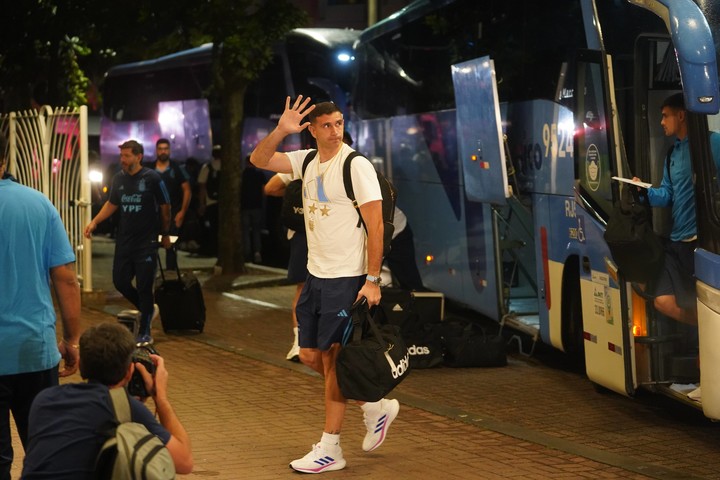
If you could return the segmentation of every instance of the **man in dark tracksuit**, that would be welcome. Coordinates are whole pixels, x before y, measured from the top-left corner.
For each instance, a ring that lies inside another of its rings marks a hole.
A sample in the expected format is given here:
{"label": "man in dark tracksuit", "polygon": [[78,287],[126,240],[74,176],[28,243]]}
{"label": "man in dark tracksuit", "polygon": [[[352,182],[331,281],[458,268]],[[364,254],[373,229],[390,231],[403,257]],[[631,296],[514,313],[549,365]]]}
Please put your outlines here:
{"label": "man in dark tracksuit", "polygon": [[[183,166],[170,159],[170,141],[164,137],[156,141],[156,160],[148,167],[158,172],[164,183],[169,195],[171,207],[171,220],[169,233],[176,236],[180,235],[182,226],[191,200],[192,194],[189,181],[190,177]],[[177,257],[175,249],[168,249],[166,253],[166,269],[171,270],[177,269]]]}
{"label": "man in dark tracksuit", "polygon": [[[120,145],[120,161],[122,169],[113,178],[109,200],[104,205],[100,211],[85,229],[85,236],[90,238],[97,225],[120,209],[120,221],[117,235],[113,267],[113,282],[118,291],[124,295],[141,313],[141,321],[137,341],[139,345],[153,342],[150,332],[152,319],[158,314],[153,298],[153,285],[155,274],[158,243],[158,234],[162,231],[162,246],[166,249],[170,247],[169,229],[170,225],[170,208],[168,192],[158,173],[141,165],[144,147],[136,141],[130,140]],[[136,286],[131,285],[134,276]]]}

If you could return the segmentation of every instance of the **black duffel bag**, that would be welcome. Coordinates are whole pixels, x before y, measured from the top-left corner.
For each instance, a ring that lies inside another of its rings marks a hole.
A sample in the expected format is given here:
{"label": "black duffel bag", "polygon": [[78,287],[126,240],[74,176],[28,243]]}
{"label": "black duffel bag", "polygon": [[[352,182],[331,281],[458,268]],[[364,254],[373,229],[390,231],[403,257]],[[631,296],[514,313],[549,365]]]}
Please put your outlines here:
{"label": "black duffel bag", "polygon": [[616,204],[609,218],[604,235],[605,240],[620,274],[624,277],[626,281],[646,283],[656,279],[664,265],[664,249],[661,239],[655,234],[652,224],[652,214],[647,197],[647,192],[645,188],[639,192],[633,187],[625,187],[622,193],[620,202]]}
{"label": "black duffel bag", "polygon": [[388,325],[378,326],[370,314],[366,299],[363,298],[353,306],[351,311],[353,327],[353,335],[351,341],[342,347],[338,355],[336,366],[337,379],[340,390],[345,398],[362,401],[374,402],[383,398],[408,376],[410,369],[408,348],[400,335],[398,326]]}
{"label": "black duffel bag", "polygon": [[461,321],[447,321],[443,331],[444,359],[445,365],[451,367],[498,367],[507,365],[506,343],[500,334],[488,334],[482,327]]}

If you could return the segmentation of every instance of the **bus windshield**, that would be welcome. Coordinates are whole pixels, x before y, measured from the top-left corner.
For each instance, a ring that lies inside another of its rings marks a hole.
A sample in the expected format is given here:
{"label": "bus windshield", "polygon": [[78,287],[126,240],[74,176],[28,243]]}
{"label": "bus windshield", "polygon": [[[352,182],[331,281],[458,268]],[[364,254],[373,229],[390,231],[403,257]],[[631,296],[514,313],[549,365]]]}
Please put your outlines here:
{"label": "bus windshield", "polygon": [[[103,91],[103,115],[101,119],[101,157],[105,164],[114,162],[117,155],[117,145],[128,138],[136,138],[144,144],[148,154],[158,137],[167,137],[173,141],[173,154],[180,160],[191,156],[202,161],[209,160],[213,141],[218,142],[221,113],[220,100],[212,87],[212,44],[206,44],[199,47],[154,59],[113,67],[107,74]],[[359,31],[347,29],[295,29],[275,47],[272,60],[257,80],[247,88],[244,105],[244,132],[242,144],[243,156],[249,154],[256,142],[266,134],[280,114],[278,99],[302,93],[318,101],[333,100],[345,110],[349,109],[353,62],[352,45],[359,35]],[[294,139],[295,144],[309,140]]]}

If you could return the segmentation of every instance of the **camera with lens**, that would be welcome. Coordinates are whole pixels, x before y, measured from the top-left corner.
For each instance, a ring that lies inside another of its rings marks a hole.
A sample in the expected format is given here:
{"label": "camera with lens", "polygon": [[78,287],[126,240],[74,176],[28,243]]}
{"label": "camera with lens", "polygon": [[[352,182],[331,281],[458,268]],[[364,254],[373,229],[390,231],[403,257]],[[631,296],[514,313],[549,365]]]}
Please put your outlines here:
{"label": "camera with lens", "polygon": [[[150,353],[156,355],[159,353],[150,345],[145,345],[136,348],[132,355],[132,363],[141,363],[151,375],[155,375],[155,365],[150,357]],[[133,396],[143,398],[150,396],[147,390],[142,375],[136,367],[127,386],[128,393]]]}

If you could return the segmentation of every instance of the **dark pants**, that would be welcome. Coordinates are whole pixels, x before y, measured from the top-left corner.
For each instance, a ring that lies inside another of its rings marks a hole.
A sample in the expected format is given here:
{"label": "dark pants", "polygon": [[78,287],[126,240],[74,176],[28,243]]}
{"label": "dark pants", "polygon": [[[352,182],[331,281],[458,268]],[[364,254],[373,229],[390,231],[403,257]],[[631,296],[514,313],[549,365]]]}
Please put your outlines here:
{"label": "dark pants", "polygon": [[37,372],[0,376],[0,480],[10,480],[10,472],[14,454],[12,446],[10,423],[10,413],[12,413],[18,433],[24,448],[27,449],[28,439],[28,417],[31,404],[37,394],[45,388],[58,385],[58,370],[57,366],[50,369]]}
{"label": "dark pants", "polygon": [[242,224],[244,239],[243,238],[244,248],[244,252],[246,260],[253,261],[253,255],[260,253],[262,249],[261,244],[261,232],[263,224],[263,209],[250,209],[241,211]]}
{"label": "dark pants", "polygon": [[385,260],[390,268],[393,277],[397,280],[399,287],[408,290],[423,290],[424,288],[420,274],[415,259],[415,252],[412,231],[408,225],[391,241],[391,249]]}
{"label": "dark pants", "polygon": [[201,243],[201,253],[212,256],[217,256],[218,252],[218,237],[219,215],[219,205],[217,203],[207,206],[203,218],[204,232],[203,239]]}
{"label": "dark pants", "polygon": [[[150,323],[152,319],[154,303],[153,289],[156,270],[156,258],[157,252],[153,251],[129,252],[123,252],[116,249],[113,264],[113,283],[117,290],[141,312],[141,321],[139,335],[150,335]],[[134,277],[136,286],[131,283]]]}
{"label": "dark pants", "polygon": [[656,282],[655,291],[655,296],[674,295],[678,306],[687,310],[696,309],[696,294],[694,272],[694,252],[697,246],[697,241],[686,242],[670,241],[665,246],[664,268]]}
{"label": "dark pants", "polygon": [[[166,250],[166,255],[165,268],[168,270],[177,270],[177,251],[174,247]],[[171,218],[169,235],[174,236],[178,236],[177,245],[180,241],[179,237],[181,229],[176,226],[174,218],[178,211],[171,211]]]}

